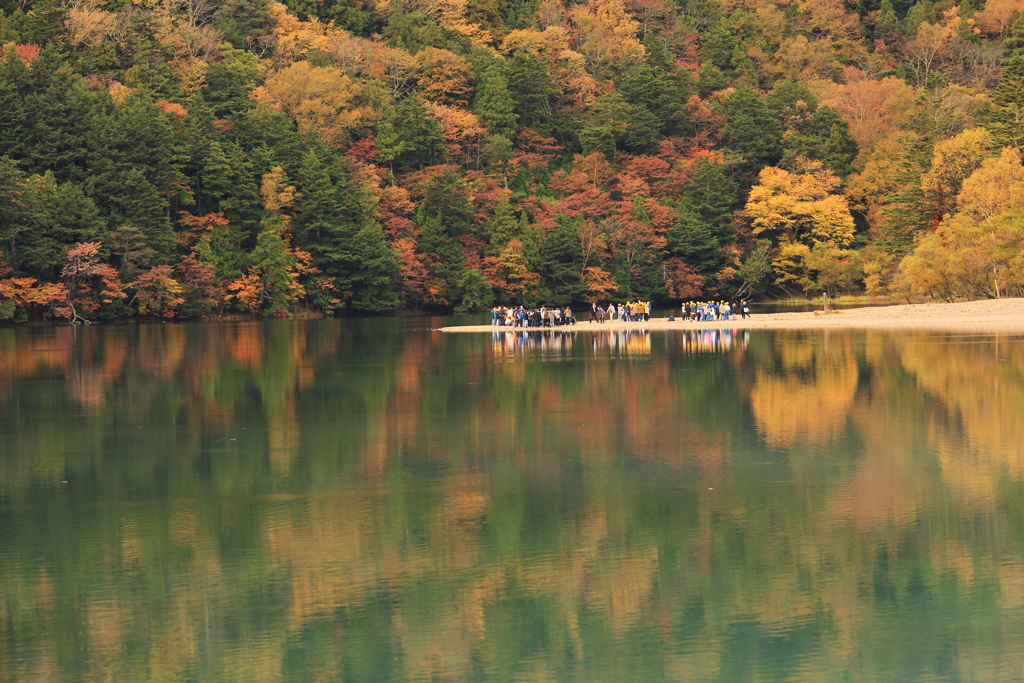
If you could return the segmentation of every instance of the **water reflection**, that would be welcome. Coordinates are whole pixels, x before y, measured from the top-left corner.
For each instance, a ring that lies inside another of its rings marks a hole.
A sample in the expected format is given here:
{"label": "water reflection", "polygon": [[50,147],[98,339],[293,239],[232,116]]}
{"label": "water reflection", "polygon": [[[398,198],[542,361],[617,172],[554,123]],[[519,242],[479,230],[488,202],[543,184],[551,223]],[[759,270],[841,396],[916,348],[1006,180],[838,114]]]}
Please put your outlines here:
{"label": "water reflection", "polygon": [[2,680],[265,681],[537,680],[652,681],[1009,680],[1024,668],[1024,480],[1024,342],[1021,338],[920,332],[543,331],[446,336],[414,321],[370,320],[0,330],[0,668]]}
{"label": "water reflection", "polygon": [[[580,330],[517,328],[513,329],[496,329],[491,332],[491,353],[495,356],[519,357],[539,354],[543,356],[573,356],[573,350],[580,337]],[[716,353],[730,350],[735,346],[745,350],[750,338],[750,330],[710,329],[667,330],[663,335],[667,337],[669,347],[677,348],[687,353]],[[645,329],[632,330],[628,329],[610,330],[588,327],[584,331],[583,338],[589,346],[590,355],[619,355],[628,356],[647,355],[651,353],[652,332]]]}

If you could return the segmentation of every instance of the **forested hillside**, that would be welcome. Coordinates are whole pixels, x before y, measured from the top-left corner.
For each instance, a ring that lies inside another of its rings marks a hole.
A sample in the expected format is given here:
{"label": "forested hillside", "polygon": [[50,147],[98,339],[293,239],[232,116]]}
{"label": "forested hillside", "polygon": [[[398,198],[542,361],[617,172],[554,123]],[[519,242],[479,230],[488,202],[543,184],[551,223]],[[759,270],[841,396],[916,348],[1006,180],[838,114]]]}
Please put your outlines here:
{"label": "forested hillside", "polygon": [[0,9],[0,320],[134,316],[194,317],[235,311],[280,316],[307,310],[366,312],[411,308],[473,310],[499,302],[531,305],[640,297],[661,301],[695,297],[859,291],[948,299],[1024,294],[1024,17],[1024,0],[945,2],[798,0],[290,0],[1,1]]}

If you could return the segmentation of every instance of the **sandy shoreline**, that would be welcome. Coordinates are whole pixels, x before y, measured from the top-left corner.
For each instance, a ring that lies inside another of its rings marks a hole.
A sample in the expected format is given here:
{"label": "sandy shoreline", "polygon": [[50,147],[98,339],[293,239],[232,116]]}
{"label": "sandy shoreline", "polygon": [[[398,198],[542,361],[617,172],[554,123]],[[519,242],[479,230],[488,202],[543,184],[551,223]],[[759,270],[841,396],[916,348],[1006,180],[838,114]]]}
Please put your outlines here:
{"label": "sandy shoreline", "polygon": [[[951,303],[934,303],[848,309],[838,313],[817,315],[813,312],[802,312],[755,314],[744,320],[700,322],[669,321],[665,318],[652,319],[647,322],[632,322],[610,321],[603,324],[581,321],[575,326],[554,328],[565,331],[610,330],[628,329],[637,330],[712,329],[825,329],[848,328],[915,328],[994,331],[1024,331],[1024,298]],[[486,325],[440,327],[443,332],[489,332],[512,331],[521,329]],[[577,313],[578,318],[589,316]]]}

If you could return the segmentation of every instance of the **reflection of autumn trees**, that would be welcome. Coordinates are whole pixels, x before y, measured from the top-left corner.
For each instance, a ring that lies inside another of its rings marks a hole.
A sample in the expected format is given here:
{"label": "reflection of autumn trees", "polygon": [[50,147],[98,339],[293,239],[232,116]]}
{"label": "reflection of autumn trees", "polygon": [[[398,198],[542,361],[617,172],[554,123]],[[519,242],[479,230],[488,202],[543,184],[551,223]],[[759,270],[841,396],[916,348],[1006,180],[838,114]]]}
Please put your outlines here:
{"label": "reflection of autumn trees", "polygon": [[1024,601],[1019,540],[1024,349],[1018,339],[911,332],[754,333],[745,338],[686,334],[548,336],[528,344],[495,337],[400,331],[403,321],[376,321],[0,330],[0,534],[0,659],[16,680],[450,680],[535,678],[541,680],[760,680],[765,671],[795,666],[786,680],[837,680],[838,672],[911,681],[926,669],[977,681],[1024,664],[1011,640],[1024,635],[1011,615]]}
{"label": "reflection of autumn trees", "polygon": [[940,345],[927,335],[919,335],[903,348],[903,365],[915,375],[919,388],[945,408],[945,419],[933,423],[931,436],[949,485],[977,503],[989,500],[998,493],[1001,478],[1008,476],[1014,483],[1024,480],[1024,389],[1024,346],[1018,336],[955,336]]}
{"label": "reflection of autumn trees", "polygon": [[756,378],[750,392],[750,403],[759,429],[768,445],[777,448],[791,447],[799,441],[817,445],[825,445],[834,439],[845,426],[858,388],[858,366],[848,335],[834,336],[827,333],[778,337],[771,358],[759,364],[756,370]]}

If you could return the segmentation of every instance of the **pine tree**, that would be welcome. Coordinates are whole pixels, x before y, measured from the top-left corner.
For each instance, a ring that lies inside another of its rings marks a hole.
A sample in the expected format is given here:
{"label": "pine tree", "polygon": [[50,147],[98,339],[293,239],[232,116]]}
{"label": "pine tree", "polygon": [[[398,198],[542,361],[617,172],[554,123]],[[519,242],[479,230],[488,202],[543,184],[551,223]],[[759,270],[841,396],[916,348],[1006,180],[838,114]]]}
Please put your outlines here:
{"label": "pine tree", "polygon": [[209,197],[209,202],[199,202],[200,213],[205,206],[219,212],[223,210],[223,202],[225,198],[229,197],[237,182],[236,173],[222,147],[217,141],[210,141],[202,167],[200,192],[202,197]]}
{"label": "pine tree", "polygon": [[20,159],[22,152],[21,147],[28,138],[28,130],[32,123],[27,117],[25,109],[26,99],[32,88],[32,74],[26,65],[17,55],[14,50],[10,50],[6,58],[0,65],[0,154]]}
{"label": "pine tree", "polygon": [[1019,14],[1011,25],[1004,31],[1002,45],[1004,54],[1008,57],[1012,57],[1017,54],[1024,51],[1024,14]]}
{"label": "pine tree", "polygon": [[258,271],[260,283],[263,289],[264,310],[271,314],[286,313],[290,312],[290,301],[292,294],[292,279],[290,272],[295,263],[295,257],[288,252],[288,243],[281,237],[280,230],[282,226],[280,217],[274,216],[263,221],[261,231],[258,236],[257,244],[251,255],[252,267]]}
{"label": "pine tree", "polygon": [[891,45],[897,42],[901,38],[899,21],[895,11],[891,0],[881,0],[879,15],[874,27],[873,37],[877,41],[881,41],[886,45]]}
{"label": "pine tree", "polygon": [[574,222],[561,215],[558,226],[548,234],[540,248],[540,271],[543,278],[543,293],[551,304],[562,306],[581,300],[586,290],[586,285],[582,280],[583,255]]}
{"label": "pine tree", "polygon": [[465,312],[485,310],[493,305],[495,298],[493,288],[483,276],[478,268],[462,271],[458,284],[460,302],[455,308],[456,312]]}
{"label": "pine tree", "polygon": [[742,200],[738,183],[726,173],[722,164],[703,158],[697,165],[692,180],[684,189],[682,197],[688,209],[694,213],[720,244],[732,240],[734,229],[732,224],[734,212],[742,206]]}
{"label": "pine tree", "polygon": [[26,229],[20,233],[20,243],[12,255],[11,263],[19,272],[47,281],[53,281],[57,279],[69,248],[80,242],[94,242],[103,240],[107,235],[106,225],[95,205],[82,191],[81,187],[73,183],[58,184],[50,171],[42,176],[36,176],[27,180],[21,200],[26,204]]}
{"label": "pine tree", "polygon": [[353,237],[347,257],[349,267],[347,275],[338,279],[339,288],[343,291],[354,292],[349,302],[354,310],[376,312],[394,310],[402,306],[403,300],[399,285],[399,267],[397,257],[394,251],[388,244],[379,224],[373,221],[365,221],[362,227]]}
{"label": "pine tree", "polygon": [[1012,55],[992,98],[995,105],[989,129],[997,146],[1001,147],[1010,146],[1018,148],[1024,147],[1024,52]]}
{"label": "pine tree", "polygon": [[518,234],[523,246],[523,255],[530,269],[535,272],[539,271],[540,267],[540,246],[543,241],[543,234],[539,225],[529,223],[528,217],[526,211],[520,212]]}
{"label": "pine tree", "polygon": [[684,262],[697,272],[703,274],[711,274],[719,268],[722,261],[719,241],[711,231],[698,212],[682,201],[677,208],[673,226],[667,234],[668,247],[671,253],[682,258]]}
{"label": "pine tree", "polygon": [[35,60],[28,76],[12,63],[7,64],[5,69],[19,100],[10,116],[17,138],[10,138],[11,147],[0,147],[0,153],[7,153],[20,160],[22,169],[31,174],[41,174],[51,169],[59,182],[70,180],[80,181],[86,176],[88,127],[96,102],[81,77],[73,73],[55,47],[46,45]]}
{"label": "pine tree", "polygon": [[497,256],[505,246],[516,234],[519,222],[514,215],[509,199],[509,193],[505,192],[498,203],[492,216],[485,226],[484,236],[488,241],[489,245],[484,253],[488,256]]}
{"label": "pine tree", "polygon": [[465,180],[455,168],[448,167],[432,179],[428,185],[419,212],[422,218],[437,218],[445,228],[449,235],[456,237],[469,233],[474,211],[468,199],[469,189]]}
{"label": "pine tree", "polygon": [[632,108],[617,92],[599,98],[591,107],[590,115],[585,118],[579,133],[579,139],[584,154],[600,152],[613,162],[617,157],[617,143],[625,137],[630,124],[630,115]]}
{"label": "pine tree", "polygon": [[504,70],[510,94],[514,103],[514,110],[519,116],[518,125],[538,130],[541,134],[549,132],[547,126],[551,110],[550,100],[556,91],[546,64],[542,57],[531,52],[517,51],[505,60]]}
{"label": "pine tree", "polygon": [[849,134],[848,124],[829,107],[823,106],[818,108],[799,128],[788,131],[783,141],[783,153],[780,166],[789,170],[794,170],[800,157],[821,161],[838,176],[844,178],[852,172],[852,162],[857,152],[856,143]]}
{"label": "pine tree", "polygon": [[[332,179],[330,172],[316,152],[310,150],[304,157],[296,175],[298,189],[300,194],[295,206],[294,226],[297,245],[310,250],[319,249],[323,241],[333,232],[335,227],[344,224],[349,234],[345,237],[351,238],[358,227],[351,224],[351,217],[343,214],[343,190],[339,191]],[[322,269],[326,264],[321,260],[313,264]]]}
{"label": "pine tree", "polygon": [[726,120],[723,130],[726,147],[744,156],[743,171],[748,174],[757,173],[762,167],[774,165],[780,156],[779,129],[776,115],[750,86],[742,86],[737,89],[722,103],[721,108]]}
{"label": "pine tree", "polygon": [[402,99],[396,107],[396,133],[405,143],[405,148],[398,160],[404,165],[421,167],[437,163],[437,155],[444,145],[444,135],[440,124],[423,99],[417,95],[409,95]]}
{"label": "pine tree", "polygon": [[492,134],[500,135],[510,140],[515,140],[515,127],[519,117],[515,112],[513,100],[509,92],[507,80],[499,66],[494,65],[487,68],[478,78],[473,110],[479,119]]}
{"label": "pine tree", "polygon": [[420,227],[420,234],[417,244],[417,252],[428,269],[434,282],[435,295],[438,300],[454,305],[457,298],[457,289],[465,258],[464,250],[461,243],[448,232],[438,215],[425,215],[421,212],[418,216]]}

